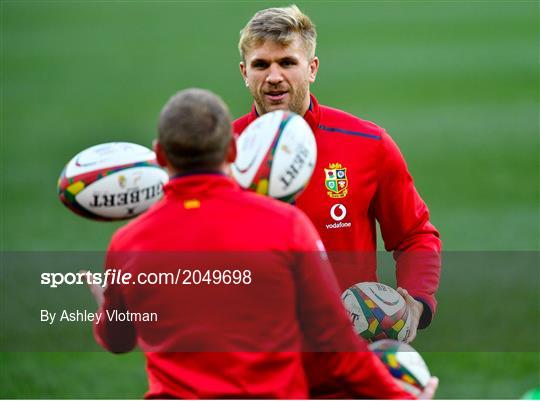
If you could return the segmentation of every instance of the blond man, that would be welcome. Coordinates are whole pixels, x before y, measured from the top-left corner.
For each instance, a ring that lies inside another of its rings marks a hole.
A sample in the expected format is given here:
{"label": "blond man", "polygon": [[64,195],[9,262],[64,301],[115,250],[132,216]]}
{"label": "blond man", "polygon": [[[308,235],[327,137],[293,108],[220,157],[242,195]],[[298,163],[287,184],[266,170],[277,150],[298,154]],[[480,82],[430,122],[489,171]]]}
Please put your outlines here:
{"label": "blond man", "polygon": [[310,18],[293,5],[285,8],[270,8],[257,12],[242,30],[239,43],[241,75],[254,100],[251,111],[234,122],[234,131],[239,134],[257,117],[268,112],[287,109],[303,116],[314,132],[318,148],[318,158],[313,177],[305,190],[295,204],[306,213],[316,227],[331,257],[340,286],[344,289],[358,282],[378,281],[376,257],[377,244],[376,222],[379,223],[386,251],[394,252],[398,290],[405,298],[411,315],[411,327],[406,341],[411,342],[415,337],[418,328],[426,328],[430,323],[436,308],[435,294],[439,284],[441,243],[438,232],[429,220],[429,211],[416,189],[403,157],[395,143],[383,128],[343,111],[321,105],[310,90],[310,85],[315,82],[320,62],[316,54],[316,29]]}

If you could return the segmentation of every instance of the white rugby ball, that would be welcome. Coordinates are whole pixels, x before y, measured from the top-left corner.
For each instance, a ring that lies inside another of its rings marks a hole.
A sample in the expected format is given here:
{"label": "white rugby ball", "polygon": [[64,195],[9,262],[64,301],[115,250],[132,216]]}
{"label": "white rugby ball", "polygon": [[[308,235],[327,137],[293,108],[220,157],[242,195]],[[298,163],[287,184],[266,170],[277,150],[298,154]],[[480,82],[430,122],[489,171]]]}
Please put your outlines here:
{"label": "white rugby ball", "polygon": [[315,139],[312,130],[302,117],[290,111],[279,110],[265,114],[254,121],[246,128],[240,136],[237,143],[237,157],[235,162],[231,167],[233,176],[241,187],[287,202],[292,202],[298,196],[308,183],[313,173],[316,164],[317,150]]}
{"label": "white rugby ball", "polygon": [[405,390],[418,397],[425,388],[431,378],[431,374],[422,356],[416,351],[410,345],[393,340],[381,340],[369,345],[369,348],[378,356],[394,378]]}
{"label": "white rugby ball", "polygon": [[403,297],[394,289],[384,284],[376,282],[363,282],[354,285],[343,292],[342,298],[344,305],[353,325],[354,330],[362,337],[369,341],[374,341],[389,338],[401,341],[405,341],[410,333],[411,318],[408,307]]}
{"label": "white rugby ball", "polygon": [[69,161],[61,173],[58,183],[58,189],[59,197],[63,204],[75,213],[94,220],[120,220],[134,217],[145,211],[153,204],[161,198],[163,192],[162,187],[168,180],[168,174],[157,164],[155,154],[152,150],[140,145],[124,142],[113,142],[93,146],[79,153]]}

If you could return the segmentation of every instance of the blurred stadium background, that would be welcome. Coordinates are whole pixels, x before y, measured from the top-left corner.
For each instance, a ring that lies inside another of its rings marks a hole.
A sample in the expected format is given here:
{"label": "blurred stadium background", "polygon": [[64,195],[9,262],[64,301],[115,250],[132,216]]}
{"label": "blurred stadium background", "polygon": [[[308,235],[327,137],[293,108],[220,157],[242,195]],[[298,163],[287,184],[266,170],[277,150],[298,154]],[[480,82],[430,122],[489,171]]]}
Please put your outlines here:
{"label": "blurred stadium background", "polygon": [[[319,31],[318,52],[322,65],[313,91],[321,101],[383,125],[401,146],[419,190],[431,209],[433,222],[441,230],[445,251],[539,251],[538,167],[538,1],[467,2],[459,1],[425,2],[368,2],[297,2],[316,23]],[[160,108],[175,91],[187,87],[206,87],[222,95],[236,118],[250,108],[250,99],[239,76],[237,44],[239,30],[257,9],[289,3],[245,2],[120,2],[2,1],[1,6],[1,104],[2,220],[1,247],[3,251],[104,250],[117,224],[89,222],[67,211],[56,198],[56,181],[64,164],[79,151],[94,144],[111,141],[131,141],[149,146],[156,132],[155,127]],[[101,353],[25,353],[1,353],[0,394],[2,398],[140,398],[146,389],[144,358],[140,353],[118,356]],[[442,379],[437,398],[517,398],[539,383],[538,347],[532,352],[432,352],[423,354],[432,372]],[[449,345],[461,330],[479,330],[472,314],[467,325],[447,335]],[[453,302],[453,288],[445,288],[439,300],[440,305]],[[509,297],[524,290],[512,284],[512,269],[508,269]],[[463,285],[472,277],[481,278],[485,271],[470,271]],[[513,342],[513,331],[522,328],[510,327],[503,341]],[[532,291],[530,309],[538,305],[538,293]],[[538,332],[538,320],[522,322]],[[419,335],[429,337],[429,330]]]}

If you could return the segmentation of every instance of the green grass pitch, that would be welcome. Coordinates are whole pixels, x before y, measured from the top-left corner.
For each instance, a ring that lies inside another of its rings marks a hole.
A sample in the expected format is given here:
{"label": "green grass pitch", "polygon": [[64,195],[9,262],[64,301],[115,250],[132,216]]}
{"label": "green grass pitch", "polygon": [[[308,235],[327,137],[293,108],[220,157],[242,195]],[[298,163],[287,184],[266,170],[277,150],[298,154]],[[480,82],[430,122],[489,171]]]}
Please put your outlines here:
{"label": "green grass pitch", "polygon": [[[318,24],[318,53],[322,66],[312,89],[322,103],[338,107],[384,126],[398,143],[407,160],[417,186],[431,210],[433,223],[440,229],[446,251],[539,251],[538,166],[538,5],[537,1],[351,2],[301,2],[297,3]],[[1,247],[3,251],[103,250],[118,224],[90,222],[72,214],[56,199],[55,185],[62,167],[75,153],[91,145],[114,140],[151,145],[160,108],[174,91],[188,87],[206,87],[223,96],[235,117],[247,112],[251,101],[238,72],[237,33],[253,13],[269,3],[227,2],[72,2],[1,1],[1,6]],[[0,356],[0,397],[5,398],[140,398],[147,387],[142,353],[117,356],[101,352],[61,353],[2,352]],[[538,347],[532,352],[430,352],[423,354],[432,372],[441,378],[438,398],[517,398],[539,383]],[[523,293],[510,268],[505,280],[508,298]],[[438,301],[442,307],[455,301],[453,288],[445,287]],[[465,316],[464,326],[475,331],[475,316]],[[538,326],[538,310],[533,308],[533,320],[522,324]],[[471,280],[481,280],[485,272],[471,271]],[[512,327],[500,341],[513,342]],[[533,291],[529,298],[538,304],[538,294]],[[448,350],[455,334],[448,333]],[[419,336],[429,337],[429,329]]]}

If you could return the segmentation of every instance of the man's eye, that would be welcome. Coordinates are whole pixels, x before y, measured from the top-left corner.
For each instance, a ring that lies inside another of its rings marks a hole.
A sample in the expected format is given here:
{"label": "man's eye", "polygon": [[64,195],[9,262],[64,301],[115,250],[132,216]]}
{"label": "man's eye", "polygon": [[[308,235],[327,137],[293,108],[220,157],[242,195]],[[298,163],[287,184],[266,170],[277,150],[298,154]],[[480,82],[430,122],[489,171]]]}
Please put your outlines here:
{"label": "man's eye", "polygon": [[256,62],[253,64],[253,68],[259,69],[263,69],[267,67],[267,63],[261,62]]}
{"label": "man's eye", "polygon": [[285,60],[281,62],[281,65],[287,67],[294,66],[296,63],[292,60]]}

